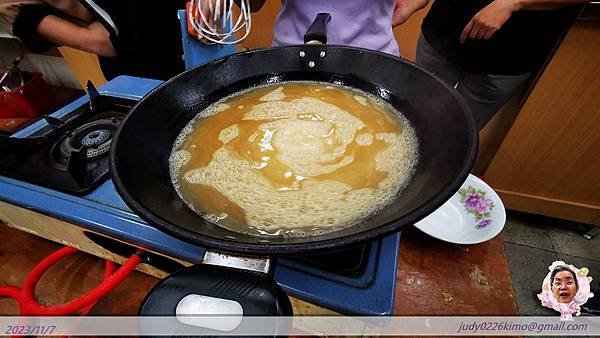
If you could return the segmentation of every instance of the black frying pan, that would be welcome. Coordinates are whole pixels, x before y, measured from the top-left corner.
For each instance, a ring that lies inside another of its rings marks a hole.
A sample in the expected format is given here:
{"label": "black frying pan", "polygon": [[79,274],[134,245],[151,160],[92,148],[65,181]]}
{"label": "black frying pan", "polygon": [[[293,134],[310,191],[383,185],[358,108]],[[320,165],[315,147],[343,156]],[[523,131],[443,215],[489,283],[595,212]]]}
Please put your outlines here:
{"label": "black frying pan", "polygon": [[[256,50],[235,54],[194,68],[166,82],[144,97],[130,112],[120,127],[111,148],[111,173],[116,189],[131,209],[153,226],[179,238],[214,250],[249,255],[277,255],[332,250],[371,240],[399,230],[402,226],[411,225],[433,212],[457,191],[466,178],[472,166],[477,148],[477,134],[474,122],[465,104],[454,89],[417,65],[391,55],[359,48],[340,46],[307,44],[303,45]],[[184,126],[202,110],[225,96],[250,87],[293,80],[307,80],[333,83],[357,88],[382,98],[404,113],[415,129],[419,144],[419,162],[412,180],[393,202],[368,220],[344,229],[317,236],[292,238],[274,237],[265,238],[233,232],[205,220],[186,206],[174,189],[170,178],[168,160],[174,141]],[[288,315],[292,312],[289,300],[268,274],[245,271],[212,265],[208,262],[179,271],[157,285],[144,301],[141,314],[174,315],[185,296],[192,294],[212,297],[207,302],[233,300],[242,306],[244,315]],[[328,14],[319,14],[304,39],[326,42],[325,31]]]}
{"label": "black frying pan", "polygon": [[[466,178],[472,166],[477,147],[477,132],[467,107],[455,90],[424,69],[410,62],[387,54],[359,48],[329,45],[300,45],[247,51],[222,58],[187,71],[161,85],[146,96],[132,109],[119,129],[111,150],[111,173],[116,189],[130,208],[150,224],[180,239],[213,249],[248,254],[283,254],[319,251],[347,246],[381,237],[420,220],[435,210],[454,194]],[[203,109],[223,97],[246,88],[291,80],[305,80],[329,82],[357,88],[382,98],[404,113],[415,129],[419,144],[419,162],[414,177],[397,199],[372,218],[342,230],[318,236],[293,238],[269,238],[266,243],[263,238],[237,233],[208,222],[188,208],[175,191],[170,179],[168,161],[174,140],[186,124]]]}

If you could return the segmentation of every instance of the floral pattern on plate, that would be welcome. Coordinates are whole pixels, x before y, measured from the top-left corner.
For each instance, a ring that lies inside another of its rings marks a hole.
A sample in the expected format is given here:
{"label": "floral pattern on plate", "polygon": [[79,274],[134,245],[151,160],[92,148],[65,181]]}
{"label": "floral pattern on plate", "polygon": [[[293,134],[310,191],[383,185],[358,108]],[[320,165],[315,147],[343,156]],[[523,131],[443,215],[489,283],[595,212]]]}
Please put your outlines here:
{"label": "floral pattern on plate", "polygon": [[477,223],[476,226],[477,229],[482,229],[491,224],[491,211],[495,206],[492,199],[486,197],[486,191],[469,186],[468,188],[463,188],[459,190],[460,197],[460,201],[464,206],[468,214],[473,214]]}

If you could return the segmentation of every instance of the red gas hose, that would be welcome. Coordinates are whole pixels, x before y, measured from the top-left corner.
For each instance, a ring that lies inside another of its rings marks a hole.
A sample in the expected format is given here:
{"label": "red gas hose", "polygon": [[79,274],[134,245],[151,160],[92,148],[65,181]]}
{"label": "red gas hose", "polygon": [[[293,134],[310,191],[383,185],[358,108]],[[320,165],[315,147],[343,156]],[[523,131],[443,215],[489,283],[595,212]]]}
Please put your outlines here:
{"label": "red gas hose", "polygon": [[18,288],[13,286],[4,286],[0,287],[0,296],[7,296],[15,299],[18,303],[21,315],[30,316],[57,316],[73,314],[83,309],[82,315],[87,314],[97,301],[121,283],[137,266],[142,261],[141,250],[132,255],[120,268],[115,271],[115,265],[110,261],[106,260],[105,272],[101,283],[91,291],[67,303],[54,306],[46,306],[38,303],[34,294],[35,288],[41,277],[51,266],[61,259],[78,251],[70,247],[64,247],[54,252],[39,263],[29,274],[22,288]]}
{"label": "red gas hose", "polygon": [[[104,281],[109,277],[115,272],[116,268],[115,264],[111,261],[109,260],[105,260],[105,272],[102,278],[102,281]],[[100,300],[96,300],[96,301],[86,307],[81,311],[80,316],[86,316],[92,309],[97,303]]]}

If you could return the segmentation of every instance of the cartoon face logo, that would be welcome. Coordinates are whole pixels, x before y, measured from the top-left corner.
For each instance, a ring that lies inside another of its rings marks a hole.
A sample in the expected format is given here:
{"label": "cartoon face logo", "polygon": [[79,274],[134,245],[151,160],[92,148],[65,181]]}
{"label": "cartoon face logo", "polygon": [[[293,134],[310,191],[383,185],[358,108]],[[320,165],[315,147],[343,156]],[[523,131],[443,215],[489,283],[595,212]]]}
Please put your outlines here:
{"label": "cartoon face logo", "polygon": [[572,314],[580,315],[580,306],[586,303],[589,298],[593,297],[590,288],[592,277],[588,276],[589,270],[583,266],[580,270],[572,265],[568,265],[562,261],[555,261],[549,267],[549,271],[542,284],[542,292],[537,295],[543,306],[548,307],[560,312],[561,316],[561,320],[572,320]]}

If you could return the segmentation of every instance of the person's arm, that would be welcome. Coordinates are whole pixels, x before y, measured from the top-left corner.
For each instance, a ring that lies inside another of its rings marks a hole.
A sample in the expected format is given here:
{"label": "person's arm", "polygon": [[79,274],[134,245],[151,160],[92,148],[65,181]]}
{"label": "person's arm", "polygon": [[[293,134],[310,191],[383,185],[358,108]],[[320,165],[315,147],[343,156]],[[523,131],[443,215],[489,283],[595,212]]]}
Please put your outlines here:
{"label": "person's arm", "polygon": [[591,0],[495,0],[480,11],[473,17],[465,27],[460,37],[460,42],[464,43],[467,38],[474,39],[489,39],[497,31],[501,28],[514,12],[521,10],[547,10],[560,8],[588,2]]}
{"label": "person's arm", "polygon": [[94,16],[82,5],[80,1],[76,0],[44,0],[44,2],[56,9],[62,13],[67,15],[83,23],[90,24],[95,20]]}
{"label": "person's arm", "polygon": [[407,21],[409,17],[417,11],[426,7],[430,0],[396,0],[395,8],[393,13],[392,20],[392,27],[397,26]]}
{"label": "person's arm", "polygon": [[555,9],[579,4],[583,4],[592,1],[590,0],[517,0],[517,10],[544,10]]}
{"label": "person's arm", "polygon": [[112,45],[108,31],[97,20],[88,26],[79,26],[66,20],[54,15],[48,15],[41,20],[37,28],[37,34],[41,37],[58,44],[75,48],[107,57],[115,56],[116,52]]}

